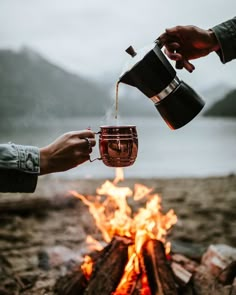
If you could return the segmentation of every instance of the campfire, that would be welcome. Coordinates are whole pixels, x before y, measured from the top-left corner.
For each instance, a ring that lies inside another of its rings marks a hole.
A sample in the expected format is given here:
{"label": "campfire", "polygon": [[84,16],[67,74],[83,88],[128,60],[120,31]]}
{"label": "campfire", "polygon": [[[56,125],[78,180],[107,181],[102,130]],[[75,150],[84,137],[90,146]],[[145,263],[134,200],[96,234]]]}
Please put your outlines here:
{"label": "campfire", "polygon": [[[139,295],[149,294],[208,295],[236,295],[236,263],[235,232],[227,232],[231,226],[232,230],[235,218],[226,211],[231,205],[233,213],[234,203],[235,177],[211,179],[158,180],[144,181],[147,186],[139,184],[137,180],[123,180],[122,170],[117,170],[117,177],[112,181],[106,181],[102,184],[99,180],[77,181],[54,181],[54,190],[48,189],[53,181],[51,178],[42,183],[42,190],[35,195],[23,195],[2,196],[0,202],[1,219],[0,244],[1,251],[0,260],[0,294],[9,295],[15,294],[82,295],[112,295],[116,294]],[[173,208],[178,215],[178,223],[175,213],[169,208]],[[192,190],[195,185],[201,190],[197,190]],[[216,232],[221,233],[216,239]],[[67,193],[72,187],[74,191]],[[155,189],[162,194],[156,194]],[[84,195],[78,193],[80,189]]]}
{"label": "campfire", "polygon": [[[177,221],[177,217],[172,208],[164,214],[162,210],[161,197],[151,189],[141,184],[135,184],[133,189],[118,185],[124,178],[123,171],[120,167],[116,172],[116,177],[113,182],[107,181],[98,188],[95,196],[84,196],[75,191],[69,191],[73,196],[81,200],[88,208],[95,221],[97,227],[100,231],[104,241],[98,241],[87,235],[87,242],[95,247],[84,258],[84,262],[75,266],[71,272],[57,281],[56,288],[57,294],[62,295],[165,295],[218,295],[233,295],[235,290],[236,262],[233,258],[236,254],[235,249],[224,245],[210,246],[202,257],[201,262],[192,260],[178,253],[172,253],[170,243],[168,239],[168,234]],[[136,201],[140,206],[135,206]]]}
{"label": "campfire", "polygon": [[[151,189],[141,184],[135,184],[133,192],[129,187],[118,186],[117,184],[124,179],[123,170],[120,168],[116,168],[116,177],[113,182],[107,181],[96,191],[97,195],[86,197],[75,191],[70,191],[71,194],[82,201],[88,208],[94,219],[97,227],[101,232],[106,245],[104,249],[98,241],[96,241],[96,251],[90,255],[86,255],[83,262],[77,270],[76,276],[69,280],[64,288],[63,294],[98,294],[117,295],[138,294],[142,295],[163,294],[177,294],[177,288],[172,269],[168,260],[171,246],[167,239],[167,235],[172,226],[177,222],[177,217],[171,208],[165,215],[162,211],[161,197]],[[134,212],[128,203],[141,201],[145,204]]]}

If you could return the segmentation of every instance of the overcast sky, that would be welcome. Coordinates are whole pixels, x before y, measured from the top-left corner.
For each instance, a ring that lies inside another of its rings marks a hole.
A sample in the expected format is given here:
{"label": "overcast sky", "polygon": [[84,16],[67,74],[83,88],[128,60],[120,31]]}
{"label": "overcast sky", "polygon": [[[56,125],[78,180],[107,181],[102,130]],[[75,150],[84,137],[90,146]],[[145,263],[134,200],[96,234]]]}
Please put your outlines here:
{"label": "overcast sky", "polygon": [[[168,27],[191,24],[206,28],[211,27],[234,16],[236,12],[236,0],[219,1],[213,0],[182,0],[178,1],[174,0],[122,0],[116,1],[103,0],[0,0],[0,48],[17,48],[27,46],[37,51],[53,62],[73,72],[77,73],[103,81],[114,79],[114,85],[128,57],[124,50],[131,44],[137,49],[150,43]],[[203,89],[219,83],[226,83],[232,86],[236,84],[236,60],[225,65],[221,64],[217,55],[213,53],[209,56],[193,62],[196,67],[195,73],[191,74],[184,71],[178,71],[178,76],[196,88]]]}

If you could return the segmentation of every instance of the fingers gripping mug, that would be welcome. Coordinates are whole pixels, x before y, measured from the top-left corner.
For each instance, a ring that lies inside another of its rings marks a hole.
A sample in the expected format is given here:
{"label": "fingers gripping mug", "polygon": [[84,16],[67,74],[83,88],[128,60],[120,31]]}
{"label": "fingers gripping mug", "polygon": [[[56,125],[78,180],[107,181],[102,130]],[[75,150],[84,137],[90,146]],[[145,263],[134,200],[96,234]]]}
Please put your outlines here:
{"label": "fingers gripping mug", "polygon": [[100,157],[89,161],[92,162],[98,159],[103,161],[106,166],[113,167],[125,167],[133,165],[136,159],[138,151],[138,138],[137,133],[136,126],[132,125],[127,125],[123,126],[100,126],[100,131],[96,134],[99,134],[99,145]]}

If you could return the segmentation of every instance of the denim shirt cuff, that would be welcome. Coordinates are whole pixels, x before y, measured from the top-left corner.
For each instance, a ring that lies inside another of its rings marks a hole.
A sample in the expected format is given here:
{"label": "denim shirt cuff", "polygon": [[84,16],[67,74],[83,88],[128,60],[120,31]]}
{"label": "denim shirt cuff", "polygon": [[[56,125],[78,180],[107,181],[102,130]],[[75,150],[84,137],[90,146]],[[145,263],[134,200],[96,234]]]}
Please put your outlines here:
{"label": "denim shirt cuff", "polygon": [[39,148],[33,146],[13,145],[16,148],[18,156],[18,169],[21,171],[29,173],[38,174],[40,173],[40,156]]}
{"label": "denim shirt cuff", "polygon": [[33,146],[28,146],[18,145],[11,143],[6,144],[0,144],[0,192],[34,192],[36,187],[37,183],[38,176],[40,172],[40,152],[38,148]]}
{"label": "denim shirt cuff", "polygon": [[226,63],[230,61],[236,57],[236,18],[234,18],[218,25],[210,29],[214,32],[220,46],[220,51],[216,52],[220,58],[222,63]]}
{"label": "denim shirt cuff", "polygon": [[33,146],[17,145],[13,143],[9,143],[7,144],[1,144],[0,147],[0,168],[3,169],[12,169],[27,173],[34,174],[39,174],[40,172],[40,153],[39,148]]}

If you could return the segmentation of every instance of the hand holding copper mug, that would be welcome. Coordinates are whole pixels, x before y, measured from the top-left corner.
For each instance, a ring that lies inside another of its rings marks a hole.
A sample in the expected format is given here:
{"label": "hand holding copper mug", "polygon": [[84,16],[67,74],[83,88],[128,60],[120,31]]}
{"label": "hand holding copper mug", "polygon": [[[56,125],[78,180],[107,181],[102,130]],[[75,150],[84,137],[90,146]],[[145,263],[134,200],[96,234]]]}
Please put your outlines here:
{"label": "hand holding copper mug", "polygon": [[105,165],[111,167],[125,167],[133,165],[136,159],[138,151],[138,138],[137,133],[136,126],[132,125],[127,125],[123,126],[100,126],[100,131],[95,134],[99,134],[99,145],[100,157],[92,160],[90,158],[90,162],[97,160],[102,160]]}
{"label": "hand holding copper mug", "polygon": [[46,146],[40,148],[40,175],[48,174],[50,173],[66,171],[79,165],[89,160],[92,149],[96,145],[95,134],[90,130],[79,130],[77,131],[71,131],[64,134],[57,138],[53,142]]}

